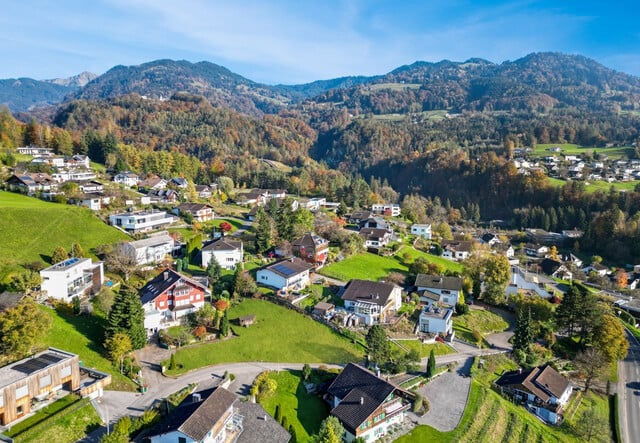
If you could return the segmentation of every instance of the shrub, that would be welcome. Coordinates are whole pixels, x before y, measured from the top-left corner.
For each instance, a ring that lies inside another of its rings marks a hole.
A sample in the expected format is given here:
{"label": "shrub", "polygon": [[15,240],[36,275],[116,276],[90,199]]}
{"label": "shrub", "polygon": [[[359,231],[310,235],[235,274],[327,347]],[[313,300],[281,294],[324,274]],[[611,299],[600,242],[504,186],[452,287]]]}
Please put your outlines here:
{"label": "shrub", "polygon": [[456,314],[461,315],[467,314],[469,311],[469,306],[465,303],[457,303],[455,306],[455,310]]}

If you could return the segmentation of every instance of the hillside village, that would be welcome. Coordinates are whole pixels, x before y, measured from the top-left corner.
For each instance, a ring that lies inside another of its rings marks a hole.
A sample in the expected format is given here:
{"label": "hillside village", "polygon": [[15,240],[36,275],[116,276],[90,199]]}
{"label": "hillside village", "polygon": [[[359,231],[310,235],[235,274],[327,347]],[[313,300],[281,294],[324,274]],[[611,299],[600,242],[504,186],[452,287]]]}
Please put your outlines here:
{"label": "hillside village", "polygon": [[[266,322],[260,309],[234,317],[233,306],[246,306],[252,300],[265,300],[327,328],[353,347],[358,361],[287,361],[308,367],[305,380],[324,380],[307,388],[326,399],[321,428],[305,432],[327,432],[335,417],[346,441],[391,441],[417,427],[427,410],[442,407],[429,395],[429,386],[445,379],[447,369],[463,375],[481,372],[494,353],[508,352],[515,359],[504,363],[503,374],[488,382],[494,390],[552,426],[559,426],[580,408],[575,392],[607,377],[576,370],[562,337],[574,330],[587,331],[573,311],[568,323],[562,318],[551,323],[570,297],[580,297],[607,319],[610,312],[593,297],[604,293],[607,305],[636,314],[640,308],[633,296],[640,279],[640,265],[626,269],[606,267],[599,257],[583,258],[577,247],[582,231],[548,232],[538,228],[519,231],[467,223],[411,223],[396,202],[380,202],[365,208],[349,208],[320,196],[304,198],[279,189],[235,189],[227,183],[195,183],[181,177],[140,176],[128,171],[111,173],[83,156],[63,157],[39,147],[18,148],[23,160],[7,176],[3,188],[16,194],[91,209],[105,224],[126,234],[127,240],[84,252],[81,245],[37,253],[50,255],[50,263],[23,272],[39,275],[36,283],[10,285],[0,296],[0,313],[12,312],[28,299],[86,319],[100,314],[108,323],[102,353],[114,362],[107,371],[84,366],[82,356],[53,346],[30,355],[16,350],[17,362],[7,355],[1,368],[0,428],[8,432],[68,391],[88,399],[102,415],[101,400],[117,372],[132,380],[123,384],[147,396],[159,387],[149,385],[150,371],[174,376],[200,365],[181,361],[184,349],[196,353],[200,346],[229,342]],[[150,441],[200,441],[207,435],[215,441],[260,441],[266,431],[276,441],[305,441],[299,423],[286,422],[269,409],[269,370],[251,381],[254,387],[242,397],[234,389],[234,375],[226,371],[215,386],[184,387],[184,400],[169,416],[135,414],[136,425]],[[627,353],[621,328],[605,332],[595,329],[582,338],[613,362]],[[144,345],[169,349],[171,358],[150,369],[135,355]],[[347,364],[338,375],[317,363]],[[439,356],[466,354],[436,366],[435,350]],[[597,337],[617,333],[624,343],[612,342]],[[116,417],[100,416],[107,429]],[[478,355],[470,368],[464,361]],[[501,332],[513,340],[497,339]],[[581,352],[570,351],[579,360]],[[636,319],[628,315],[632,328]]]}

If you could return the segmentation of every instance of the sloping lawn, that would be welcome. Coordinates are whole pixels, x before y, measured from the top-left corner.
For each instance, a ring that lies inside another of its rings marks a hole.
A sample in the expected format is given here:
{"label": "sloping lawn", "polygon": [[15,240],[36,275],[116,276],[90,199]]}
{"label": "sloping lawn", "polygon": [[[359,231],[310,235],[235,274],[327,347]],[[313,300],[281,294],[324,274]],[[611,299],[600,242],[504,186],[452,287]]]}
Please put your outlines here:
{"label": "sloping lawn", "polygon": [[113,366],[109,360],[104,357],[102,345],[105,320],[95,315],[76,316],[56,311],[41,305],[42,310],[46,311],[52,317],[52,325],[43,341],[49,346],[78,354],[80,360],[84,366],[112,374],[112,383],[107,389],[131,391],[135,390],[135,384],[128,378],[120,374]]}
{"label": "sloping lawn", "polygon": [[[180,368],[174,371],[167,371],[172,375],[186,372],[190,370],[219,363],[252,361],[282,362],[335,363],[357,362],[363,359],[363,350],[347,339],[323,325],[304,315],[264,300],[246,299],[229,309],[229,317],[234,336],[225,340],[181,348],[175,352],[176,361]],[[251,314],[256,314],[256,323],[246,328],[238,326],[234,319]]]}
{"label": "sloping lawn", "polygon": [[403,350],[415,350],[419,353],[421,358],[429,357],[431,351],[433,348],[435,356],[450,354],[456,352],[451,347],[443,343],[422,344],[419,340],[391,340],[392,344],[392,349],[397,350],[400,352],[406,352]]}
{"label": "sloping lawn", "polygon": [[128,239],[127,235],[107,225],[88,209],[63,204],[51,203],[19,194],[0,191],[0,263],[0,280],[6,280],[12,272],[19,270],[21,264],[37,261],[47,261],[55,248],[60,245],[69,251],[73,243],[79,243],[86,252],[90,253],[92,248],[104,244],[108,244]]}
{"label": "sloping lawn", "polygon": [[328,404],[315,394],[308,394],[300,377],[300,371],[284,371],[282,372],[271,372],[269,377],[277,382],[277,387],[275,395],[262,399],[260,403],[271,416],[275,415],[276,406],[280,405],[282,417],[286,417],[289,424],[293,424],[296,434],[296,442],[307,442],[310,436],[318,432],[321,423],[329,414]]}
{"label": "sloping lawn", "polygon": [[474,335],[475,330],[483,336],[492,333],[505,331],[509,326],[508,322],[498,315],[485,309],[471,309],[468,313],[460,316],[453,317],[453,328],[457,337],[474,344],[479,340]]}

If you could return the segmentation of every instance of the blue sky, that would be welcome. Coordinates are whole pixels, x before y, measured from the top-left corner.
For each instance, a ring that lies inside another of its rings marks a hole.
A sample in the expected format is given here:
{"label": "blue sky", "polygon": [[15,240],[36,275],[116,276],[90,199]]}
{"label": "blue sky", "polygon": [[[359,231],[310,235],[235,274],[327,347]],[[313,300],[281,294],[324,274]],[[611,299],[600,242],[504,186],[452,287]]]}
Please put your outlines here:
{"label": "blue sky", "polygon": [[531,52],[552,51],[586,55],[609,67],[640,76],[640,7],[628,0],[610,2],[582,1],[394,0],[224,0],[3,0],[0,18],[0,78],[29,77],[40,79],[70,76],[86,70],[100,74],[116,65],[134,65],[161,58],[182,59],[194,62],[204,60],[222,65],[252,80],[268,83],[299,83],[342,76],[383,74],[401,65],[416,61],[463,60],[477,56],[498,63],[519,58]]}

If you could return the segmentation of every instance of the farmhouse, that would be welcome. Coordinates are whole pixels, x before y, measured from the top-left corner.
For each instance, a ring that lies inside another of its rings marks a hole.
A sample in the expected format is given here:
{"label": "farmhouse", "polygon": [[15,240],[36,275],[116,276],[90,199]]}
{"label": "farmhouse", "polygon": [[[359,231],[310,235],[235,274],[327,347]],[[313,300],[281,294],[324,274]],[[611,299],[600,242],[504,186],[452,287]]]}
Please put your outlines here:
{"label": "farmhouse", "polygon": [[205,303],[205,296],[211,294],[207,287],[192,279],[170,269],[166,269],[140,289],[141,302],[145,312],[144,325],[150,335],[160,329],[168,327],[176,323],[183,317],[202,308]]}
{"label": "farmhouse", "polygon": [[358,365],[349,362],[340,374],[336,377],[327,390],[331,409],[331,414],[339,419],[346,431],[344,438],[345,442],[351,442],[359,437],[368,442],[380,439],[391,431],[394,426],[403,422],[405,418],[405,413],[409,408],[408,393]]}
{"label": "farmhouse", "polygon": [[30,413],[33,406],[41,402],[51,399],[60,391],[74,392],[80,388],[80,380],[79,359],[78,355],[52,348],[45,351],[6,366],[0,367],[0,425],[5,426]]}
{"label": "farmhouse", "polygon": [[292,242],[292,249],[293,255],[313,265],[317,268],[321,267],[325,264],[328,257],[329,247],[329,242],[325,239],[313,233],[306,233],[300,238]]}
{"label": "farmhouse", "polygon": [[462,279],[459,277],[437,275],[417,274],[415,283],[416,289],[420,296],[421,302],[428,305],[437,304],[444,304],[452,307],[459,303],[462,293]]}
{"label": "farmhouse", "polygon": [[109,216],[109,222],[112,225],[133,233],[150,231],[168,226],[176,221],[176,217],[167,214],[165,211],[153,210],[146,210],[148,211],[129,212],[114,214]]}
{"label": "farmhouse", "polygon": [[386,323],[391,316],[401,307],[401,288],[391,283],[377,282],[362,280],[351,280],[345,287],[342,297],[344,301],[345,309],[363,320],[365,324],[370,325],[377,323]]}
{"label": "farmhouse", "polygon": [[121,244],[121,252],[134,260],[139,265],[146,265],[160,262],[168,256],[174,255],[175,247],[175,240],[166,232],[162,232],[144,239]]}
{"label": "farmhouse", "polygon": [[310,279],[309,274],[313,266],[298,258],[292,258],[279,261],[258,270],[256,280],[258,284],[275,288],[278,290],[286,292],[300,290],[304,288],[310,284]]}
{"label": "farmhouse", "polygon": [[243,245],[242,241],[229,240],[223,237],[222,237],[204,246],[201,252],[201,266],[206,269],[214,256],[216,261],[223,269],[232,270],[240,263],[242,263],[244,254]]}
{"label": "farmhouse", "polygon": [[503,393],[508,395],[526,405],[527,409],[547,422],[557,424],[561,422],[563,415],[563,406],[567,404],[572,392],[572,385],[567,379],[548,365],[525,370],[510,371],[502,375],[495,383]]}
{"label": "farmhouse", "polygon": [[41,286],[41,290],[45,296],[68,302],[75,296],[81,296],[94,293],[100,290],[104,281],[104,277],[103,262],[92,263],[90,258],[73,257],[53,265],[40,271],[40,276],[42,280]]}

